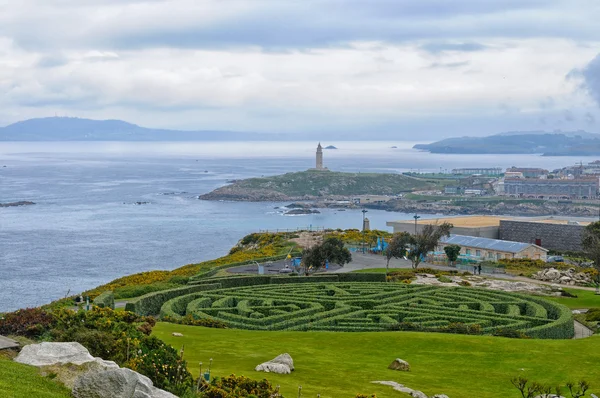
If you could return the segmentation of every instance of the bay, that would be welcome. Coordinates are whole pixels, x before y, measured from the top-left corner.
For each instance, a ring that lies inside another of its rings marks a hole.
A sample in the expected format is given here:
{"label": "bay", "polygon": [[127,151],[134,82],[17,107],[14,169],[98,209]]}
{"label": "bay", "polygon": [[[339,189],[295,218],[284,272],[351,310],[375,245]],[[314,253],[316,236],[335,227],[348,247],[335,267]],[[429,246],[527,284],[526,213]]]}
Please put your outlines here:
{"label": "bay", "polygon": [[[222,256],[244,235],[255,231],[306,228],[361,228],[363,214],[358,210],[339,211],[324,209],[322,213],[302,216],[284,216],[279,208],[288,203],[209,202],[198,200],[197,196],[223,185],[229,180],[304,170],[313,166],[316,143],[312,142],[131,142],[1,142],[0,147],[0,203],[27,200],[35,202],[32,206],[0,208],[0,312],[40,305],[69,294],[74,294],[128,274],[155,269],[169,269]],[[458,167],[542,167],[551,169],[595,159],[522,155],[447,155],[423,153],[411,149],[413,142],[323,142],[324,146],[334,144],[338,149],[325,151],[325,165],[333,170],[363,172],[443,171]],[[412,214],[394,213],[370,210],[367,214],[373,228],[386,229],[386,221],[412,218]]]}

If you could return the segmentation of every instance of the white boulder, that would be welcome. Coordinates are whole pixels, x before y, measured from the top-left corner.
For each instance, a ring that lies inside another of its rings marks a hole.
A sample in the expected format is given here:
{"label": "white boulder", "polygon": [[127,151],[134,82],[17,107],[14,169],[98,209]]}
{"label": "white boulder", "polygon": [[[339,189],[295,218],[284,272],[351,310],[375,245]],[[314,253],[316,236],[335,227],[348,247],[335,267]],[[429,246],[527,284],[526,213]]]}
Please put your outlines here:
{"label": "white boulder", "polygon": [[294,370],[293,359],[288,353],[284,353],[279,355],[275,358],[269,361],[256,366],[255,371],[261,371],[282,374],[290,374]]}
{"label": "white boulder", "polygon": [[17,362],[34,366],[42,366],[71,363],[78,365],[88,362],[94,361],[95,359],[84,346],[76,342],[56,343],[44,342],[39,344],[33,344],[24,346],[20,353],[14,360]]}
{"label": "white boulder", "polygon": [[111,369],[100,372],[90,372],[83,375],[76,380],[72,391],[73,397],[78,398],[176,398],[176,396],[163,390],[157,389],[149,378],[131,370],[126,368]]}

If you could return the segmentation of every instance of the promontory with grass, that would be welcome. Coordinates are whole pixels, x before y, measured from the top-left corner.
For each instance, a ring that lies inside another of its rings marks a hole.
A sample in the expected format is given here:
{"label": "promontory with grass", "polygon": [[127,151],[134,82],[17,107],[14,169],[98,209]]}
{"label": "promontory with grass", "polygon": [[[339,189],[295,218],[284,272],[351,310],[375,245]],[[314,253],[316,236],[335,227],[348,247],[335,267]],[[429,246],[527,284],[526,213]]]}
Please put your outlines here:
{"label": "promontory with grass", "polygon": [[437,183],[401,174],[357,173],[350,173],[311,169],[306,171],[288,173],[281,175],[240,180],[219,188],[209,193],[198,197],[204,200],[259,201],[275,201],[312,200],[330,198],[346,198],[357,195],[385,195],[394,196],[398,194],[435,188]]}

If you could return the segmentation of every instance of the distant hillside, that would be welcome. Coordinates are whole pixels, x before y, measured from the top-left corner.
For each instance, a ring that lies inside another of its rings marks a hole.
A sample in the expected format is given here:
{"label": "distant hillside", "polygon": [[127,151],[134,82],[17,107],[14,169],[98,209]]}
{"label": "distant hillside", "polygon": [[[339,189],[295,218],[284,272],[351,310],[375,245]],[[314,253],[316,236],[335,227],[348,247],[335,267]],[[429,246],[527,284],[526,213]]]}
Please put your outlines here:
{"label": "distant hillside", "polygon": [[467,154],[539,154],[557,156],[569,156],[574,155],[585,156],[600,155],[600,135],[580,131],[576,132],[547,133],[541,132],[517,132],[505,133],[484,137],[463,137],[446,139],[429,144],[419,144],[414,146],[415,149],[425,150],[434,153]]}
{"label": "distant hillside", "polygon": [[432,188],[433,184],[425,181],[399,174],[347,173],[311,170],[269,177],[245,179],[217,189],[210,193],[200,196],[200,199],[209,200],[264,201],[279,201],[311,199],[331,197],[345,197],[368,194],[373,195],[396,195],[400,193]]}
{"label": "distant hillside", "polygon": [[213,141],[274,139],[274,135],[223,131],[184,131],[146,128],[119,120],[98,120],[64,117],[49,117],[32,119],[15,123],[0,129],[0,141]]}

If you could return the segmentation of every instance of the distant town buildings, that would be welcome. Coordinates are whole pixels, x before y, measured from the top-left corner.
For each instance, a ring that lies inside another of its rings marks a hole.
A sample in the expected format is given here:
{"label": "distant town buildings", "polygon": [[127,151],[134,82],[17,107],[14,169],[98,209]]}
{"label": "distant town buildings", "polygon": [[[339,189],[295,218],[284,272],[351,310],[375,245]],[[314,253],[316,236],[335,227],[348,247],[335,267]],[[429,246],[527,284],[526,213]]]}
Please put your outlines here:
{"label": "distant town buildings", "polygon": [[452,174],[461,175],[475,175],[496,176],[500,176],[502,173],[502,168],[457,168],[452,170]]}
{"label": "distant town buildings", "polygon": [[525,178],[539,178],[542,176],[548,175],[549,171],[544,169],[538,168],[527,168],[511,167],[506,170],[505,177],[507,177],[507,174],[512,175],[518,174]]}
{"label": "distant town buildings", "polygon": [[503,186],[504,195],[522,198],[551,199],[589,199],[596,198],[599,186],[599,179],[595,177],[588,178],[582,177],[580,178],[563,179],[557,178],[505,178]]}

